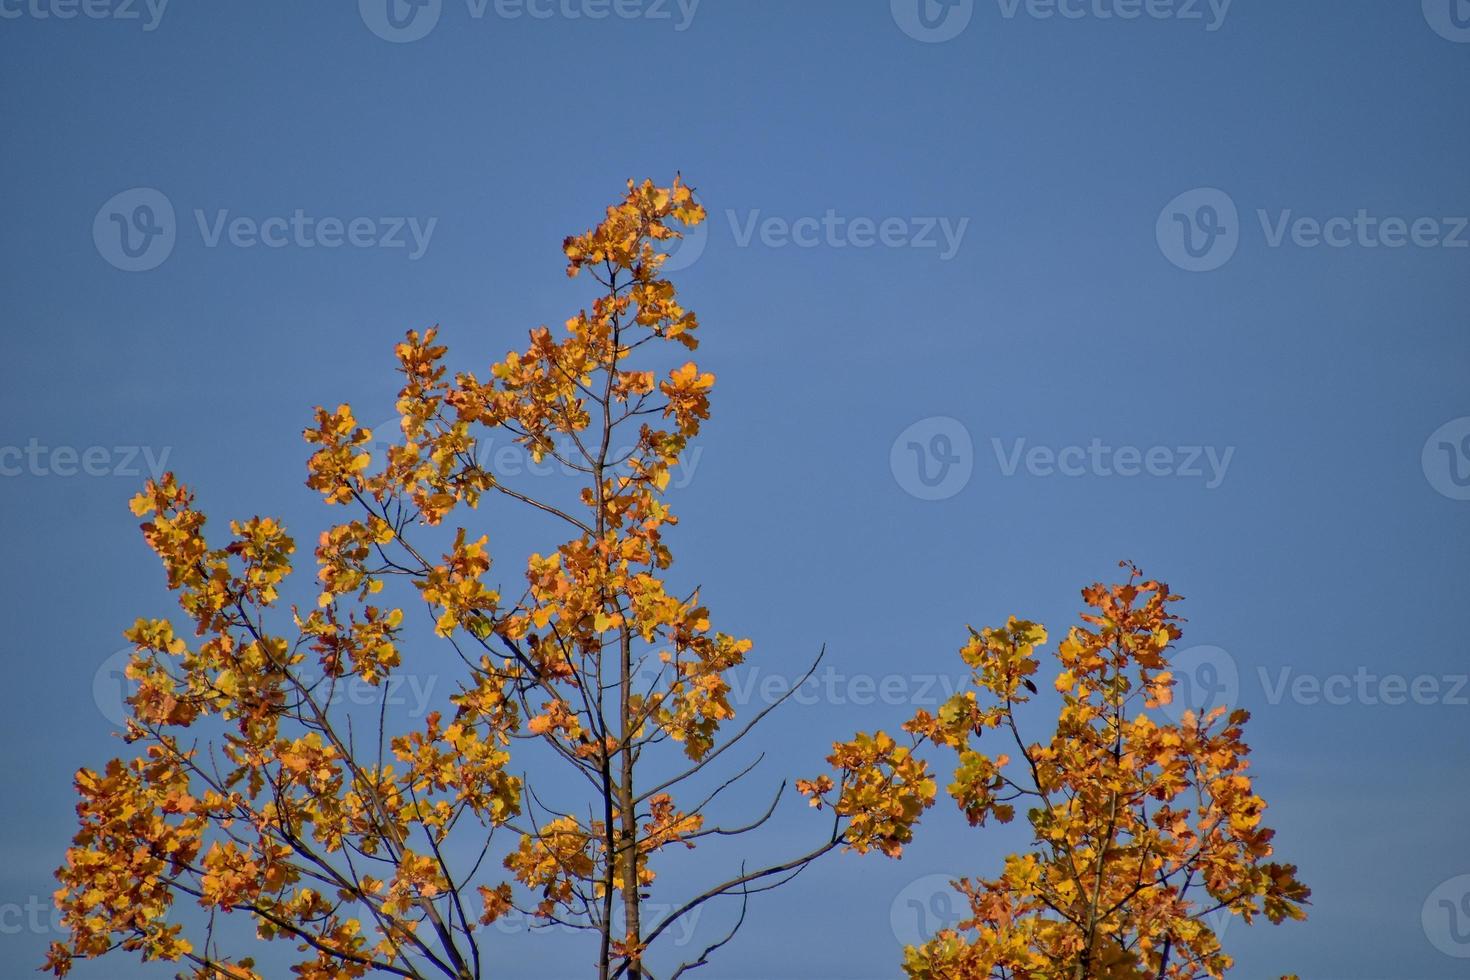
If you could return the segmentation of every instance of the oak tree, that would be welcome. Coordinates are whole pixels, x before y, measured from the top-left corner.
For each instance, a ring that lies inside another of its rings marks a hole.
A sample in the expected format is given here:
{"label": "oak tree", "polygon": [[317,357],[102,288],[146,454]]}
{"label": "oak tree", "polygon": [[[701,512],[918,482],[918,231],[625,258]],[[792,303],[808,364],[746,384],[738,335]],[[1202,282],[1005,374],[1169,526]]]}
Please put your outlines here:
{"label": "oak tree", "polygon": [[971,671],[971,688],[954,696],[933,715],[921,710],[906,727],[916,742],[938,745],[955,753],[955,776],[947,791],[973,825],[1011,821],[1023,805],[1034,836],[1034,849],[1007,857],[998,876],[954,883],[969,905],[967,918],[905,954],[904,969],[913,980],[978,980],[982,978],[1085,980],[1221,977],[1232,964],[1210,922],[1217,915],[1238,916],[1247,923],[1262,915],[1273,923],[1302,918],[1310,891],[1298,881],[1295,866],[1271,861],[1273,832],[1261,823],[1266,804],[1254,791],[1242,732],[1249,713],[1220,706],[1202,715],[1185,709],[1174,724],[1158,710],[1171,702],[1170,646],[1182,635],[1169,587],[1131,570],[1121,585],[1095,584],[1082,592],[1089,610],[1060,643],[1055,686],[1062,702],[1053,735],[1038,743],[1024,738],[1021,707],[1037,692],[1038,650],[1048,638],[1042,625],[1012,617],[1005,626],[972,631],[959,655]]}
{"label": "oak tree", "polygon": [[[745,901],[838,847],[897,855],[936,788],[924,764],[886,736],[866,740],[836,758],[828,786],[833,816],[809,847],[783,861],[747,868],[649,908],[659,869],[709,836],[751,832],[771,815],[781,791],[725,824],[713,818],[716,801],[755,764],[727,754],[775,703],[735,728],[729,676],[751,653],[751,641],[717,629],[697,590],[673,590],[669,476],[708,417],[714,376],[687,360],[659,373],[659,350],[694,350],[700,324],[663,274],[660,245],[706,217],[688,187],[678,178],[669,187],[633,183],[595,228],[564,241],[568,276],[595,280],[595,298],[556,331],[542,327],[482,375],[448,372],[436,331],[410,332],[398,348],[398,430],[380,465],[369,450],[376,437],[346,404],[315,412],[308,484],[350,515],[321,532],[314,551],[317,581],[305,609],[282,599],[297,547],[279,522],[266,516],[231,522],[225,540],[208,538],[193,492],[169,473],[132,501],[186,621],[140,620],[127,634],[137,650],[127,671],[136,687],[124,736],[137,754],[76,773],[80,827],[58,875],[66,939],[52,945],[46,966],[62,977],[74,961],[122,950],[184,964],[200,980],[256,980],[258,941],[283,940],[301,951],[293,971],[307,980],[367,976],[479,978],[497,972],[486,926],[511,913],[590,933],[599,979],[653,977],[650,951],[681,916],[721,896]],[[337,689],[352,682],[380,692],[408,668],[459,673],[449,705],[396,731],[382,696],[373,726],[343,709]],[[537,462],[554,461],[578,483],[566,501],[499,477],[483,464],[494,434],[509,435]],[[561,532],[526,560],[523,585],[503,592],[490,577],[496,521],[536,519]],[[216,918],[234,912],[252,919],[257,940],[233,950]],[[405,617],[427,608],[438,648],[410,641]],[[733,930],[664,972],[669,977],[704,963]],[[525,773],[513,767],[523,748],[539,752]]]}

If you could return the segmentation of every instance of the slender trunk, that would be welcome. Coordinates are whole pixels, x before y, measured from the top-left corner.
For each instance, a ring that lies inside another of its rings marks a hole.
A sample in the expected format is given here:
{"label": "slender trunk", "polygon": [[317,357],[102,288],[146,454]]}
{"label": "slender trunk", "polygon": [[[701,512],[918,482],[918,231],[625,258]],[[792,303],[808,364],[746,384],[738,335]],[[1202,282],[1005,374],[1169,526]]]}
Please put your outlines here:
{"label": "slender trunk", "polygon": [[[619,716],[620,770],[616,786],[603,783],[610,798],[615,793],[620,827],[615,831],[610,818],[606,832],[608,844],[608,877],[621,876],[627,980],[642,980],[636,801],[634,789],[634,742],[637,726],[632,707],[632,634],[626,622],[619,628]],[[597,539],[599,548],[604,546],[608,527],[604,484],[613,429],[612,408],[614,382],[616,378],[621,331],[620,317],[614,311],[607,362],[603,367],[605,379],[600,405],[603,413],[601,438],[593,468]],[[619,289],[616,272],[611,272],[608,285],[609,295],[616,298]],[[607,970],[606,940],[612,927],[610,918],[605,921],[603,972]],[[619,612],[618,603],[603,595],[603,603],[609,612]],[[606,554],[602,560],[612,563],[615,557]],[[613,799],[605,799],[610,814]],[[610,781],[611,775],[604,766],[605,779]]]}
{"label": "slender trunk", "polygon": [[[1117,830],[1118,793],[1114,789],[1110,798],[1108,818],[1105,833],[1100,841],[1094,874],[1095,878],[1084,935],[1085,944],[1074,970],[1074,980],[1092,980],[1092,959],[1099,922],[1098,910],[1106,875],[1106,857]],[[1123,745],[1123,724],[1124,718],[1122,696],[1118,694],[1118,699],[1113,704],[1113,744],[1111,753],[1115,767],[1120,765]],[[1117,672],[1109,680],[1116,680]]]}
{"label": "slender trunk", "polygon": [[636,735],[636,725],[630,701],[632,683],[631,636],[625,625],[621,630],[621,673],[620,714],[622,721],[621,779],[619,785],[619,805],[621,820],[621,861],[626,939],[630,947],[628,980],[642,980],[641,949],[640,892],[638,850],[633,741]]}
{"label": "slender trunk", "polygon": [[[615,877],[615,865],[613,857],[616,845],[612,796],[613,783],[607,746],[605,738],[600,758],[604,813],[604,844],[608,857],[604,874],[603,887],[599,967],[599,980],[609,980],[611,973],[611,941]],[[599,712],[601,704],[599,694]]]}

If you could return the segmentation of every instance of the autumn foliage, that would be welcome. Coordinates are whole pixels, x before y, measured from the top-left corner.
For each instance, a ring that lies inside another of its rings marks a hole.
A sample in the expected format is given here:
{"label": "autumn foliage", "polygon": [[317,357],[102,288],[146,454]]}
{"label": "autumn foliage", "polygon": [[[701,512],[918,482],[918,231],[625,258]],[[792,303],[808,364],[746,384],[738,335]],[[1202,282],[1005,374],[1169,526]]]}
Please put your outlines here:
{"label": "autumn foliage", "polygon": [[[129,757],[76,773],[78,828],[55,894],[69,935],[52,945],[45,968],[64,977],[75,962],[121,951],[178,964],[197,980],[264,980],[255,955],[270,941],[285,943],[303,980],[385,975],[470,980],[497,972],[488,926],[510,914],[587,933],[590,967],[601,980],[676,975],[706,963],[744,921],[745,903],[837,849],[899,857],[938,788],[923,752],[938,747],[956,754],[950,793],[974,825],[1028,810],[1037,849],[1008,859],[999,878],[961,882],[972,917],[905,955],[912,978],[1120,978],[1220,976],[1230,964],[1203,917],[1215,909],[1276,920],[1299,917],[1307,894],[1289,865],[1276,865],[1246,769],[1242,711],[1163,724],[1154,710],[1171,696],[1166,650],[1180,635],[1166,586],[1138,579],[1084,593],[1093,611],[1060,645],[1062,713],[1049,741],[1026,744],[1015,709],[1029,701],[1045,630],[1024,620],[974,633],[961,653],[975,684],[932,716],[921,711],[897,739],[879,730],[833,745],[829,773],[794,782],[819,824],[809,844],[775,863],[740,866],[702,887],[667,892],[660,872],[707,838],[757,832],[783,799],[785,784],[754,807],[721,795],[759,762],[729,754],[776,703],[736,725],[730,677],[752,654],[751,640],[720,630],[698,593],[671,585],[669,475],[709,417],[715,378],[690,359],[701,325],[662,272],[661,244],[706,216],[678,178],[669,187],[633,183],[595,228],[565,240],[566,273],[596,283],[591,304],[483,371],[450,373],[436,329],[410,333],[395,350],[402,381],[388,450],[347,404],[315,411],[307,483],[344,516],[316,538],[314,583],[290,582],[298,547],[276,519],[252,516],[211,539],[193,492],[169,473],[131,501],[183,615],[178,622],[142,618],[131,629]],[[336,695],[349,682],[382,693],[407,667],[459,679],[441,709],[408,721],[378,705],[353,714]],[[487,470],[483,448],[498,434],[572,475],[568,494],[534,493]],[[683,914],[729,898],[735,925],[676,961],[660,942]],[[492,575],[493,537],[508,521],[545,530],[548,545],[507,578]]]}
{"label": "autumn foliage", "polygon": [[[140,753],[76,775],[80,824],[56,893],[70,937],[53,945],[46,966],[64,976],[75,959],[121,950],[192,965],[194,978],[259,978],[250,950],[230,950],[214,926],[220,913],[251,916],[258,940],[286,940],[300,952],[294,972],[310,980],[367,975],[480,977],[493,969],[482,928],[512,911],[592,934],[599,977],[643,977],[647,952],[679,916],[716,897],[747,897],[780,883],[837,847],[896,855],[936,788],[923,766],[887,739],[867,743],[836,760],[840,801],[809,849],[771,865],[739,869],[701,891],[664,898],[658,918],[643,914],[660,865],[711,835],[754,831],[777,805],[742,814],[735,827],[712,820],[712,803],[753,766],[741,763],[712,790],[695,780],[739,741],[727,677],[751,652],[751,641],[717,630],[697,593],[673,593],[664,577],[674,560],[664,533],[677,522],[664,499],[672,468],[708,417],[715,378],[689,360],[661,374],[636,362],[659,347],[697,348],[699,322],[660,271],[665,256],[655,247],[706,217],[686,185],[633,184],[597,227],[564,242],[568,276],[595,279],[597,297],[556,332],[541,326],[483,375],[448,373],[436,331],[411,332],[397,348],[399,433],[378,467],[368,449],[375,438],[347,405],[316,411],[307,484],[351,514],[318,537],[316,598],[309,608],[281,608],[280,591],[297,555],[293,539],[270,517],[231,522],[225,542],[209,540],[193,494],[170,473],[132,501],[148,544],[159,556],[188,625],[141,619],[127,634],[137,649],[127,673],[137,686],[125,735]],[[380,687],[412,657],[420,670],[458,671],[463,678],[450,704],[405,731],[358,731],[336,706],[335,687],[350,680]],[[490,586],[492,520],[475,529],[455,523],[493,500],[566,535],[526,561],[523,589],[506,596]],[[482,466],[481,440],[506,432],[538,462],[552,457],[581,483],[571,502],[545,499],[502,481]],[[586,792],[553,804],[512,768],[512,748],[533,741]],[[405,610],[383,602],[385,582],[416,596],[444,645],[439,651],[404,650]],[[674,970],[700,966],[726,935]],[[437,556],[425,541],[452,528]],[[187,937],[180,903],[197,906]]]}
{"label": "autumn foliage", "polygon": [[981,978],[1072,978],[1078,980],[1221,977],[1231,965],[1206,917],[1223,910],[1248,922],[1263,914],[1271,923],[1303,918],[1309,891],[1297,880],[1295,866],[1271,862],[1273,832],[1261,823],[1265,802],[1253,792],[1242,734],[1249,713],[1218,707],[1202,717],[1186,709],[1177,725],[1160,718],[1173,693],[1167,652],[1181,632],[1171,605],[1179,599],[1161,582],[1142,580],[1135,568],[1125,584],[1093,585],[1082,593],[1090,609],[1060,643],[1055,688],[1063,699],[1054,735],[1044,742],[1027,743],[1017,711],[1036,692],[1037,652],[1048,638],[1042,625],[1013,618],[1003,627],[972,631],[960,655],[972,672],[973,689],[955,696],[934,715],[922,711],[905,727],[919,739],[955,752],[957,768],[948,792],[973,825],[1011,821],[1023,805],[1034,834],[1035,850],[1007,857],[999,876],[956,882],[970,906],[965,922],[906,952],[905,971],[916,980],[977,980]]}

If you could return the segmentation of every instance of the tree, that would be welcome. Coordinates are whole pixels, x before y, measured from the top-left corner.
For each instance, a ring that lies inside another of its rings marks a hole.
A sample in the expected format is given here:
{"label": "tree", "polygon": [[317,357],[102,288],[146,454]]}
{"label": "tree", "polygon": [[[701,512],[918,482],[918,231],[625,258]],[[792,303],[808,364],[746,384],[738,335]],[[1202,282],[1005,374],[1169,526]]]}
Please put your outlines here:
{"label": "tree", "polygon": [[[594,934],[598,977],[649,977],[648,950],[682,914],[721,896],[747,897],[780,884],[838,846],[897,855],[936,789],[923,764],[889,739],[870,740],[839,760],[832,823],[807,851],[662,904],[672,910],[651,921],[643,916],[658,864],[711,834],[742,834],[762,825],[783,793],[730,827],[710,820],[711,804],[756,763],[720,775],[712,768],[775,704],[730,734],[729,673],[745,661],[751,642],[715,630],[697,592],[674,594],[663,579],[673,560],[664,532],[676,522],[663,497],[672,469],[708,415],[713,376],[687,361],[664,375],[628,365],[667,344],[695,349],[698,319],[679,303],[656,246],[705,216],[680,179],[667,188],[635,184],[597,227],[564,243],[569,276],[590,273],[599,295],[557,335],[542,326],[480,379],[466,372],[449,379],[435,331],[411,332],[395,351],[404,380],[397,403],[401,432],[378,469],[366,447],[375,439],[347,406],[316,410],[308,484],[355,515],[320,534],[315,608],[280,608],[296,545],[273,518],[233,522],[228,544],[209,543],[192,492],[169,473],[131,503],[193,630],[141,619],[126,635],[137,647],[127,674],[137,683],[124,738],[143,752],[76,775],[80,828],[58,877],[68,940],[53,944],[46,966],[62,977],[75,959],[128,949],[150,959],[188,962],[195,978],[258,978],[253,957],[221,950],[217,915],[246,912],[260,939],[293,941],[306,956],[294,969],[307,980],[368,975],[477,978],[493,971],[478,928],[512,911]],[[384,696],[363,739],[363,714],[344,714],[335,691],[352,680],[380,691],[406,661],[455,665],[464,675],[451,706],[392,736]],[[445,522],[492,500],[564,528],[570,539],[527,560],[525,590],[509,599],[485,583],[491,564],[487,535]],[[544,498],[503,482],[481,465],[483,437],[506,431],[537,461],[555,460],[580,483],[570,502]],[[405,593],[414,586],[445,649],[406,649],[403,610],[376,604],[386,584]],[[533,775],[512,772],[511,747],[539,750]],[[734,930],[670,973],[702,965]],[[179,898],[199,905],[187,938]],[[493,848],[503,854],[504,878],[483,861]]]}
{"label": "tree", "polygon": [[[1025,742],[1015,710],[1035,694],[1036,650],[1048,639],[1044,627],[1012,617],[1004,627],[974,631],[960,655],[972,672],[973,688],[951,698],[934,717],[921,710],[906,727],[917,740],[953,749],[958,761],[949,792],[973,825],[1013,820],[1016,802],[1026,802],[1036,850],[1007,857],[999,878],[955,882],[969,904],[969,918],[905,953],[904,970],[915,980],[976,980],[980,978],[1071,978],[1077,980],[1219,977],[1232,965],[1205,917],[1225,910],[1249,922],[1262,913],[1273,923],[1302,918],[1310,891],[1297,880],[1295,866],[1271,862],[1273,832],[1260,823],[1266,803],[1253,792],[1242,734],[1249,713],[1218,707],[1202,717],[1185,710],[1178,724],[1164,723],[1152,712],[1171,701],[1168,649],[1182,635],[1170,607],[1180,596],[1131,569],[1126,583],[1083,590],[1089,611],[1058,647],[1060,670],[1054,684],[1063,701],[1055,733],[1046,744]],[[982,753],[974,746],[991,731],[1013,744],[1015,755]]]}

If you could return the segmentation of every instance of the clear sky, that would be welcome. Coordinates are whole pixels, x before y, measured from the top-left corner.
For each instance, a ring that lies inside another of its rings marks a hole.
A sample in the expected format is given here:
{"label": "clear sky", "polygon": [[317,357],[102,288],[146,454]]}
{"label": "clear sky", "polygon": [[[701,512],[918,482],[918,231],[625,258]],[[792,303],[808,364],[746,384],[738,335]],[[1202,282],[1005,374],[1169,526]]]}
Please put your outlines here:
{"label": "clear sky", "polygon": [[[704,322],[700,364],[719,378],[700,456],[673,494],[678,581],[703,586],[720,628],[756,641],[744,697],[753,709],[825,643],[831,674],[764,730],[765,780],[815,773],[832,738],[899,722],[957,678],[965,622],[988,626],[1018,612],[1062,630],[1081,606],[1077,590],[1130,558],[1189,598],[1181,661],[1196,693],[1248,707],[1255,772],[1279,846],[1315,892],[1308,923],[1225,930],[1243,978],[1451,978],[1470,963],[1470,650],[1470,228],[1470,4],[1460,0],[1064,0],[921,0],[566,0],[205,4],[107,0],[0,0],[0,221],[4,660],[0,821],[0,978],[26,976],[53,935],[43,903],[73,827],[71,771],[112,755],[122,628],[174,608],[125,504],[155,463],[195,485],[213,522],[271,512],[308,547],[332,515],[302,483],[310,407],[350,400],[369,423],[392,411],[392,346],[404,330],[439,323],[459,365],[482,366],[587,301],[562,273],[561,238],[594,222],[628,177],[687,175],[711,212],[702,252],[678,254],[680,290]],[[895,977],[900,945],[944,915],[947,876],[994,874],[1015,835],[974,832],[941,800],[901,862],[835,855],[754,906],[744,934],[703,972],[714,979]],[[586,947],[511,930],[493,946],[501,977],[585,975]],[[505,578],[559,537],[502,511],[483,515]],[[450,693],[439,650],[425,646],[405,668],[430,701]],[[794,847],[822,831],[791,801],[761,848]],[[170,976],[122,955],[75,971],[84,980]],[[740,855],[712,850],[692,858],[710,876]],[[725,913],[713,910],[688,942],[713,939]]]}

